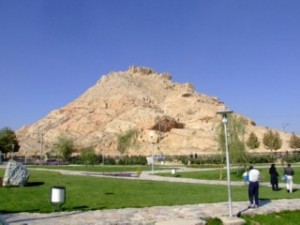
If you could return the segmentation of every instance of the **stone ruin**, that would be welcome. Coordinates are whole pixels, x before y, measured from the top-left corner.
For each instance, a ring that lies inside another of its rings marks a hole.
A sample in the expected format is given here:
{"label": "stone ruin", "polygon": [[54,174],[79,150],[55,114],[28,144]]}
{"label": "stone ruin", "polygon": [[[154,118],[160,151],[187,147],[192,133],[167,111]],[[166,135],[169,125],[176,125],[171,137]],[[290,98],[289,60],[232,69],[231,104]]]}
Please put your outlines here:
{"label": "stone ruin", "polygon": [[28,170],[25,166],[20,163],[13,160],[9,160],[6,169],[3,179],[2,184],[4,186],[25,186],[25,184],[26,184],[30,174]]}

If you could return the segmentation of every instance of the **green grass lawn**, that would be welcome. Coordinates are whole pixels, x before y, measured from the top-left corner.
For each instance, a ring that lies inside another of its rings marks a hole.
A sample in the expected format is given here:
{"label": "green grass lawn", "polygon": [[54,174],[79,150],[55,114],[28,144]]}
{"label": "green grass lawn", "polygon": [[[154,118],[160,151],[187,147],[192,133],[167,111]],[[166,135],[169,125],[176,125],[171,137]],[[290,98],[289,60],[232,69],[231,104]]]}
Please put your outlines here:
{"label": "green grass lawn", "polygon": [[300,212],[299,210],[297,211],[287,211],[278,213],[274,213],[266,215],[260,215],[246,216],[241,217],[246,220],[246,224],[244,225],[273,225],[277,224],[284,225],[299,225],[300,217]]}
{"label": "green grass lawn", "polygon": [[[48,212],[52,211],[52,207],[50,203],[50,190],[52,186],[65,186],[67,191],[67,201],[62,209],[67,211],[78,210],[113,209],[121,208],[138,207],[163,206],[190,204],[220,202],[227,202],[227,186],[206,185],[150,181],[118,179],[112,178],[99,178],[84,176],[79,176],[61,175],[55,172],[30,170],[31,175],[28,182],[28,186],[22,187],[11,187],[7,188],[3,187],[0,188],[0,196],[1,200],[0,207],[0,212]],[[300,190],[291,195],[283,191],[273,192],[268,187],[261,187],[260,192],[260,197],[265,199],[300,198]],[[247,186],[241,186],[239,187],[232,187],[232,197],[233,201],[247,201]],[[0,176],[3,176],[4,170],[0,170]]]}
{"label": "green grass lawn", "polygon": [[[199,179],[212,180],[220,180],[220,173],[224,174],[223,175],[221,180],[227,180],[226,169],[222,168],[223,169],[218,169],[203,171],[200,170],[195,172],[178,172],[176,173],[176,177],[187,178]],[[269,168],[257,168],[260,170],[263,180],[261,181],[265,182],[269,182],[270,178],[268,171],[269,171]],[[237,169],[232,168],[231,171],[230,177],[232,181],[243,181],[243,179],[241,175],[237,175]],[[294,177],[294,183],[300,183],[300,176],[297,176],[297,174],[300,174],[300,168],[295,166],[294,170],[296,175]],[[278,178],[279,182],[283,182],[280,179],[283,174],[283,170],[284,169],[280,168],[276,170],[280,173]],[[171,173],[160,173],[156,175],[167,176],[172,176]]]}
{"label": "green grass lawn", "polygon": [[[277,213],[273,213],[265,215],[260,215],[242,216],[242,218],[246,221],[245,225],[297,225],[299,224],[300,216],[300,210],[295,210],[297,211],[285,211]],[[206,221],[208,225],[221,225],[223,224],[221,220],[217,218],[211,218]]]}
{"label": "green grass lawn", "polygon": [[[27,166],[27,168],[37,168],[50,169],[59,170],[64,169],[62,170],[80,171],[99,172],[135,172],[140,170],[141,171],[149,171],[152,169],[151,166],[138,165],[130,166],[123,166],[113,165],[115,166],[107,165],[97,165],[93,166],[75,165],[67,165],[69,166],[63,165],[45,165],[39,166],[41,165],[36,165],[34,166]],[[169,167],[165,166],[163,167],[159,166],[155,166],[155,170],[165,170],[170,169]]]}

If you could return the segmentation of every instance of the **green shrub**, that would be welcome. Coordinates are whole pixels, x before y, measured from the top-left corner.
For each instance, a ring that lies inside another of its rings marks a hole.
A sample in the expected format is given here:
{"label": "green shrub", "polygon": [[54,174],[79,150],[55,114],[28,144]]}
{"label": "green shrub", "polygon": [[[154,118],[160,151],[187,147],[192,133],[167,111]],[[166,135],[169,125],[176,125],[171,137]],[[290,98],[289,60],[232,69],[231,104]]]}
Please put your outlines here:
{"label": "green shrub", "polygon": [[83,152],[82,150],[80,158],[82,163],[86,165],[93,165],[97,163],[98,163],[98,159],[95,153],[93,148],[89,147],[90,148],[83,149]]}
{"label": "green shrub", "polygon": [[134,129],[131,129],[122,134],[118,135],[117,146],[118,151],[122,154],[130,147],[136,146],[137,144],[137,139],[138,131]]}
{"label": "green shrub", "polygon": [[300,152],[295,152],[291,154],[286,154],[286,155],[282,157],[282,160],[288,163],[291,163],[300,162]]}
{"label": "green shrub", "polygon": [[190,163],[190,165],[210,165],[223,164],[221,163],[226,161],[225,160],[224,156],[218,155],[203,156],[199,155],[201,156],[197,156],[197,158],[192,158],[189,156],[177,156],[176,158],[184,164],[187,165]]}
{"label": "green shrub", "polygon": [[116,161],[115,158],[108,156],[109,157],[104,157],[104,164],[107,165],[116,165]]}
{"label": "green shrub", "polygon": [[276,158],[272,155],[271,154],[265,155],[255,155],[249,154],[248,157],[248,162],[249,164],[262,163],[271,163],[275,162]]}
{"label": "green shrub", "polygon": [[54,143],[53,148],[56,153],[59,157],[60,158],[65,161],[68,161],[71,156],[72,153],[74,149],[74,140],[70,137],[65,135],[61,135],[57,137]]}
{"label": "green shrub", "polygon": [[118,164],[123,165],[146,165],[147,163],[146,157],[144,156],[124,156],[126,157],[121,157],[119,160]]}
{"label": "green shrub", "polygon": [[206,225],[223,225],[223,222],[218,218],[210,218],[206,220]]}

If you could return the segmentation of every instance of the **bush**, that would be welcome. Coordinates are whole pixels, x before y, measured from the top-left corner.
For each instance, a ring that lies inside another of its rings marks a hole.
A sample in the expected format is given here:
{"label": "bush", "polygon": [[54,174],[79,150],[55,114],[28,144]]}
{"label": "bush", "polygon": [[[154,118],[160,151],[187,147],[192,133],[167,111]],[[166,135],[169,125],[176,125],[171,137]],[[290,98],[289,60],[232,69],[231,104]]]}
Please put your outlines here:
{"label": "bush", "polygon": [[212,164],[216,165],[217,164],[223,164],[221,163],[225,162],[225,157],[221,155],[218,155],[202,156],[201,155],[196,158],[192,158],[189,156],[177,156],[177,159],[183,163],[183,164],[188,165],[189,161],[191,165],[199,165]]}
{"label": "bush", "polygon": [[218,218],[211,218],[207,219],[206,223],[207,221],[206,225],[221,225],[224,223]]}
{"label": "bush", "polygon": [[146,165],[147,163],[146,157],[144,156],[126,156],[119,159],[119,164],[122,165]]}
{"label": "bush", "polygon": [[74,142],[72,138],[65,135],[62,135],[57,137],[55,142],[53,148],[56,152],[57,154],[62,160],[67,161],[68,161],[71,156],[72,153],[74,149]]}
{"label": "bush", "polygon": [[269,155],[255,155],[249,154],[248,157],[248,163],[252,164],[259,163],[274,163],[276,159],[273,155],[267,154]]}
{"label": "bush", "polygon": [[286,154],[286,155],[282,157],[282,160],[288,163],[291,163],[300,162],[300,152],[296,151],[298,152],[295,152],[290,154]]}
{"label": "bush", "polygon": [[93,148],[88,148],[84,149],[81,153],[80,159],[83,164],[88,165],[93,165],[97,163],[98,163],[98,159],[95,153]]}
{"label": "bush", "polygon": [[115,158],[108,156],[109,157],[104,157],[104,164],[107,165],[116,165],[116,161]]}
{"label": "bush", "polygon": [[78,156],[73,156],[69,158],[69,162],[72,164],[81,164],[82,163],[80,157]]}
{"label": "bush", "polygon": [[137,139],[138,131],[134,129],[130,129],[123,134],[118,135],[117,146],[118,151],[122,154],[129,148],[137,145]]}

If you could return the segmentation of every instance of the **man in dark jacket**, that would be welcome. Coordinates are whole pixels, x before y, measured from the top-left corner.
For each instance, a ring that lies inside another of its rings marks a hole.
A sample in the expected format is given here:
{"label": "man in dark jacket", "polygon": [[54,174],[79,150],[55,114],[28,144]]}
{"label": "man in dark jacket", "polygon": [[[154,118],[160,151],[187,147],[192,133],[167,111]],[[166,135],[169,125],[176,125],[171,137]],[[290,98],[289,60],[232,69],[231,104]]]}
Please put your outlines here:
{"label": "man in dark jacket", "polygon": [[279,190],[278,189],[278,177],[279,175],[276,169],[275,164],[271,164],[271,166],[269,170],[270,177],[270,181],[272,186],[272,190],[275,191]]}

